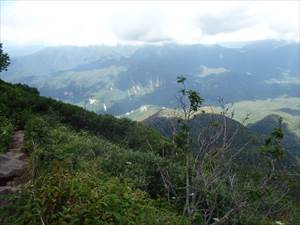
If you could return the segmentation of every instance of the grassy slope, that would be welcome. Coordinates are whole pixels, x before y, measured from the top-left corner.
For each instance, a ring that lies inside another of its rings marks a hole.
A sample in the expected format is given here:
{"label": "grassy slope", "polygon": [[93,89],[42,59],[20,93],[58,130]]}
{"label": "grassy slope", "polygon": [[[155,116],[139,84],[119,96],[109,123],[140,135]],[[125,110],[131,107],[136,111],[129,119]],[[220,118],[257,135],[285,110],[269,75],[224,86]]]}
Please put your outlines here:
{"label": "grassy slope", "polygon": [[[145,135],[156,142],[167,141],[154,131],[124,119],[119,120],[109,116],[100,116],[77,107],[37,96],[35,89],[24,86],[11,85],[0,80],[0,113],[15,126],[26,130],[26,142],[24,149],[29,154],[36,169],[33,185],[26,188],[12,200],[14,204],[0,208],[0,223],[9,224],[40,224],[41,219],[47,224],[158,224],[188,224],[182,216],[177,215],[177,211],[165,205],[164,201],[158,201],[151,199],[145,191],[151,194],[151,186],[153,191],[153,179],[137,179],[137,177],[152,177],[156,169],[155,162],[161,161],[153,152],[145,151],[143,144],[146,140],[140,140],[136,138],[135,132],[141,133],[143,129]],[[159,150],[158,145],[153,145],[153,150]],[[138,137],[143,139],[143,135]]]}
{"label": "grassy slope", "polygon": [[[0,210],[2,214],[0,218],[6,219],[12,224],[40,224],[40,216],[50,224],[127,224],[131,222],[135,224],[185,224],[175,210],[166,206],[163,202],[152,200],[143,190],[147,191],[151,196],[159,194],[154,192],[163,188],[155,185],[161,185],[157,171],[156,163],[160,162],[159,153],[163,151],[174,150],[174,146],[156,132],[138,123],[123,119],[117,119],[108,115],[99,115],[74,106],[38,96],[36,90],[25,86],[13,85],[0,81],[0,108],[3,115],[11,120],[14,125],[26,130],[28,142],[26,148],[38,165],[37,177],[34,184],[34,193],[30,188],[16,199],[12,209]],[[183,169],[177,166],[172,177],[180,179]],[[153,152],[149,152],[148,141],[152,147]],[[169,162],[164,160],[164,164]]]}

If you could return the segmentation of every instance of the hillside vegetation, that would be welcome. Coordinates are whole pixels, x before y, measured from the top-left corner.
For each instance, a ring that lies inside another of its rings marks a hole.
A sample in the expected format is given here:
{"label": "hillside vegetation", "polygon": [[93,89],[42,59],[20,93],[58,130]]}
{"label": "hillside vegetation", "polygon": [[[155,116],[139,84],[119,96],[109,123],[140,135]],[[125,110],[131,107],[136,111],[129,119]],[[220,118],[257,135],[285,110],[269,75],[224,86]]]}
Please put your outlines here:
{"label": "hillside vegetation", "polygon": [[[142,138],[148,138],[157,152],[167,141],[154,131],[134,122],[124,119],[116,119],[111,116],[99,116],[75,106],[64,104],[50,99],[39,97],[36,90],[23,85],[13,85],[0,81],[1,117],[1,152],[6,150],[13,129],[24,129],[26,142],[23,149],[31,158],[31,163],[33,171],[32,184],[11,199],[14,203],[7,206],[1,206],[1,223],[8,224],[40,224],[41,219],[47,224],[188,224],[187,220],[177,215],[176,210],[162,201],[151,199],[150,196],[156,196],[161,189],[159,179],[156,175],[156,169],[154,165],[160,161],[159,157],[153,152],[146,151]],[[154,188],[155,181],[159,188]]]}
{"label": "hillside vegetation", "polygon": [[[286,224],[292,224],[295,219],[293,202],[283,188],[287,178],[280,171],[275,178],[269,174],[268,158],[262,152],[262,160],[255,162],[256,166],[249,164],[243,167],[215,154],[213,148],[204,157],[201,166],[203,170],[202,181],[195,186],[195,195],[190,196],[191,200],[195,198],[198,202],[197,210],[183,215],[185,196],[185,154],[190,155],[177,144],[164,137],[156,131],[140,123],[124,119],[117,119],[109,115],[98,115],[75,106],[39,96],[38,91],[25,85],[15,85],[0,81],[1,151],[6,151],[13,129],[25,129],[25,142],[23,149],[30,157],[32,180],[23,187],[21,191],[13,195],[2,195],[1,198],[10,198],[10,204],[1,205],[0,222],[6,224],[42,224],[76,224],[268,224],[274,224],[276,220]],[[262,185],[260,177],[271,179],[273,182]]]}

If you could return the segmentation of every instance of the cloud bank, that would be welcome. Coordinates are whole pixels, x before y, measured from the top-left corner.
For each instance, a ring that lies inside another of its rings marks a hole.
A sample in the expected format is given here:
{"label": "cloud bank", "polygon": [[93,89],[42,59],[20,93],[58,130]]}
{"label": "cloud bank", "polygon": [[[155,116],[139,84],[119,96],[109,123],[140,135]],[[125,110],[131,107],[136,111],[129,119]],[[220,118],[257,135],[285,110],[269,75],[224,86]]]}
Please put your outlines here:
{"label": "cloud bank", "polygon": [[157,44],[171,42],[182,44],[191,44],[196,43],[213,44],[225,42],[233,42],[272,39],[280,39],[292,41],[299,41],[299,20],[300,1],[189,1],[109,1],[1,1],[1,27],[0,34],[1,42],[20,45],[33,44],[58,45],[93,45],[104,44],[108,45],[123,44],[137,44],[152,43]]}

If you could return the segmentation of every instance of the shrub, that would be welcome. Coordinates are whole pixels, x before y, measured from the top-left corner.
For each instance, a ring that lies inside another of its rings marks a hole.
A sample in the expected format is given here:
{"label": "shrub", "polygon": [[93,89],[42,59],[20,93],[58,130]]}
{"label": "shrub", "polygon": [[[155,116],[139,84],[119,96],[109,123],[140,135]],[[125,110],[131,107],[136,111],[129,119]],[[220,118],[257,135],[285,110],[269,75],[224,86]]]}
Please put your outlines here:
{"label": "shrub", "polygon": [[13,132],[14,128],[12,123],[5,117],[0,114],[0,153],[3,152],[4,152],[8,149],[9,145]]}
{"label": "shrub", "polygon": [[8,210],[16,211],[14,216],[4,217],[2,223],[19,225],[32,224],[41,224],[41,220],[46,224],[66,224],[107,225],[114,224],[125,225],[129,224],[136,225],[145,224],[153,225],[170,224],[174,225],[179,224],[188,224],[186,220],[176,215],[169,207],[158,208],[156,203],[148,197],[146,193],[132,187],[116,178],[108,177],[95,168],[93,162],[89,161],[86,168],[76,172],[62,170],[58,163],[55,170],[45,176],[41,177],[35,182],[33,186],[24,191],[20,196],[14,199],[15,203],[1,211],[0,215]]}

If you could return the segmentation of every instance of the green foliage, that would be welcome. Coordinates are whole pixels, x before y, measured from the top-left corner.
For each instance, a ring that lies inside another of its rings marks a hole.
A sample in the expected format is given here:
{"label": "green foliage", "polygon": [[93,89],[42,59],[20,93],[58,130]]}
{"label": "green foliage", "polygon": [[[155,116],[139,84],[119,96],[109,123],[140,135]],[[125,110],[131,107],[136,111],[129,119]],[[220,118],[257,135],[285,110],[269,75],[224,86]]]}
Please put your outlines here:
{"label": "green foliage", "polygon": [[[10,120],[9,120],[4,116],[0,114],[0,153],[4,152],[8,149],[9,143],[11,139],[12,134],[14,129],[13,125]],[[0,112],[1,114],[1,110]]]}
{"label": "green foliage", "polygon": [[261,149],[261,151],[262,153],[270,155],[271,158],[278,160],[282,159],[284,155],[284,149],[282,145],[281,144],[281,140],[283,139],[284,135],[282,129],[282,118],[279,118],[278,127],[273,130],[269,137],[265,140],[265,144]]}
{"label": "green foliage", "polygon": [[[158,224],[189,224],[166,208],[157,208],[156,203],[152,200],[143,192],[137,189],[132,188],[128,184],[120,182],[118,178],[111,178],[90,166],[94,163],[90,161],[88,166],[80,171],[74,172],[60,171],[62,170],[54,171],[43,177],[35,181],[34,186],[25,190],[19,197],[15,198],[14,203],[17,207],[11,206],[8,210],[15,210],[14,217],[3,217],[4,221],[10,224],[40,224],[41,220],[46,224],[108,224],[134,224]],[[58,168],[61,165],[57,164]]]}
{"label": "green foliage", "polygon": [[10,59],[7,53],[3,53],[2,47],[2,43],[0,43],[0,72],[5,71],[3,70],[7,70],[7,68],[10,64]]}
{"label": "green foliage", "polygon": [[[186,109],[188,112],[188,113],[193,112],[197,112],[204,100],[205,99],[201,98],[198,92],[194,90],[190,89],[186,89],[185,84],[186,79],[184,76],[181,76],[177,77],[177,83],[182,85],[184,87],[178,92],[181,94],[180,98],[184,100],[180,100],[181,106],[185,113]],[[187,101],[189,106],[190,107],[186,108],[187,106],[185,101]],[[184,99],[184,97],[187,97],[187,100]]]}
{"label": "green foliage", "polygon": [[190,146],[188,146],[187,139],[189,139],[189,130],[186,124],[181,124],[178,131],[174,136],[174,139],[175,143],[179,149],[188,150],[186,149]]}
{"label": "green foliage", "polygon": [[177,79],[177,83],[179,83],[184,84],[184,83],[186,79],[184,76],[178,76]]}
{"label": "green foliage", "polygon": [[[6,122],[1,124],[1,128],[9,126],[22,126],[25,130],[25,150],[30,155],[34,178],[31,184],[12,199],[13,203],[0,209],[0,223],[7,224],[41,224],[41,220],[46,224],[201,224],[205,215],[205,209],[213,208],[212,217],[220,218],[233,207],[242,197],[247,196],[250,206],[238,212],[228,220],[230,224],[270,224],[276,219],[289,222],[286,204],[290,204],[288,198],[284,197],[277,201],[280,193],[278,189],[269,185],[263,188],[259,181],[268,174],[260,168],[248,168],[233,164],[230,170],[226,170],[226,157],[218,157],[218,149],[213,149],[203,157],[203,164],[194,166],[201,168],[203,180],[198,180],[194,184],[201,190],[195,194],[200,199],[199,204],[201,210],[196,211],[190,218],[180,217],[185,200],[184,196],[185,178],[185,156],[189,155],[193,159],[187,151],[183,151],[189,136],[186,123],[181,122],[183,135],[179,133],[174,143],[163,137],[157,132],[139,123],[124,119],[117,119],[109,115],[98,115],[75,106],[39,96],[36,90],[23,85],[13,85],[0,81],[0,107]],[[270,142],[272,146],[282,137],[280,130],[276,130],[273,134]],[[194,102],[189,105],[192,112],[194,106],[202,103],[197,97]],[[277,175],[271,178],[279,185],[283,178]],[[231,185],[232,181],[225,174],[235,174],[234,180],[237,185]],[[191,177],[197,173],[189,166],[188,171]],[[270,206],[274,207],[274,212],[266,217]],[[185,92],[188,101],[189,93]],[[171,188],[166,180],[172,184]],[[217,180],[214,174],[218,174]]]}
{"label": "green foliage", "polygon": [[141,123],[134,122],[127,119],[118,119],[110,115],[97,115],[96,113],[87,111],[79,107],[39,96],[37,90],[24,85],[12,85],[0,80],[0,101],[5,107],[4,115],[9,116],[10,118],[17,127],[22,128],[31,119],[32,115],[43,115],[47,114],[55,123],[60,122],[73,128],[78,131],[85,130],[98,136],[100,136],[120,145],[137,150],[148,150],[149,148],[148,142],[152,145],[155,152],[160,152],[164,151],[166,139],[160,135],[157,131],[150,129]]}
{"label": "green foliage", "polygon": [[47,224],[181,224],[188,224],[187,220],[177,215],[176,211],[162,201],[152,200],[144,190],[154,196],[162,193],[156,193],[162,190],[160,177],[155,175],[156,169],[155,163],[162,160],[150,152],[133,151],[121,148],[105,140],[84,132],[78,132],[60,124],[49,124],[48,119],[35,116],[30,119],[25,127],[26,131],[26,147],[30,153],[36,176],[33,181],[33,185],[28,187],[13,199],[14,203],[0,210],[1,222],[7,224],[39,224],[42,219]]}
{"label": "green foliage", "polygon": [[78,168],[81,160],[90,160],[100,156],[99,163],[103,171],[114,176],[133,182],[135,186],[147,192],[152,196],[164,195],[163,194],[162,182],[157,170],[157,164],[168,164],[167,160],[163,162],[161,158],[149,150],[145,152],[143,151],[135,151],[123,148],[113,144],[103,139],[98,138],[85,132],[75,132],[64,126],[58,125],[54,126],[50,126],[48,122],[38,117],[35,117],[30,120],[26,127],[26,138],[25,149],[28,153],[32,149],[38,148],[39,150],[35,157],[38,165],[44,168],[50,165],[53,160],[64,161],[64,165],[69,168]]}
{"label": "green foliage", "polygon": [[27,121],[25,128],[26,132],[26,138],[32,139],[35,140],[36,143],[39,144],[47,143],[47,139],[49,139],[49,137],[47,137],[50,128],[49,123],[46,122],[44,118],[36,116],[33,117]]}
{"label": "green foliage", "polygon": [[190,106],[192,111],[196,112],[202,104],[203,102],[203,100],[196,91],[192,90],[188,90],[187,92],[189,101],[190,101]]}
{"label": "green foliage", "polygon": [[180,110],[182,110],[184,114],[184,118],[182,119],[178,119],[179,127],[178,132],[174,135],[174,139],[176,144],[178,148],[184,150],[186,155],[189,152],[191,152],[189,148],[191,145],[191,141],[192,139],[190,134],[190,130],[188,124],[191,118],[194,114],[192,113],[196,113],[202,104],[204,100],[199,96],[199,93],[191,89],[187,89],[185,85],[186,78],[184,76],[181,76],[177,77],[177,83],[182,85],[182,89],[179,92],[180,95],[178,99],[180,106]]}
{"label": "green foliage", "polygon": [[[184,119],[178,118],[177,131],[173,138],[174,141],[178,147],[184,150],[185,166],[183,167],[185,172],[185,184],[182,192],[177,192],[178,197],[185,200],[181,202],[181,206],[185,215],[192,221],[202,221],[206,224],[272,224],[276,220],[287,222],[291,222],[291,202],[288,196],[288,180],[284,170],[280,169],[273,159],[280,160],[283,152],[280,142],[283,137],[281,126],[281,121],[279,121],[279,128],[274,129],[269,139],[267,139],[263,151],[271,160],[262,158],[257,160],[258,168],[253,164],[247,168],[243,165],[232,162],[240,150],[229,149],[227,146],[232,141],[229,133],[235,133],[240,125],[236,127],[234,123],[224,116],[215,116],[215,118],[210,118],[209,122],[205,126],[204,132],[199,131],[200,125],[194,123],[193,113],[197,112],[202,103],[201,98],[196,91],[186,89],[184,77],[178,77],[177,82],[183,86],[179,93],[178,101],[181,109],[184,114]],[[192,155],[192,137],[191,128],[196,127],[196,141],[205,143],[197,145]],[[219,131],[225,129],[224,137]],[[169,182],[173,187],[179,184]],[[212,140],[219,135],[219,139]],[[214,223],[214,221],[220,221],[220,223]]]}

